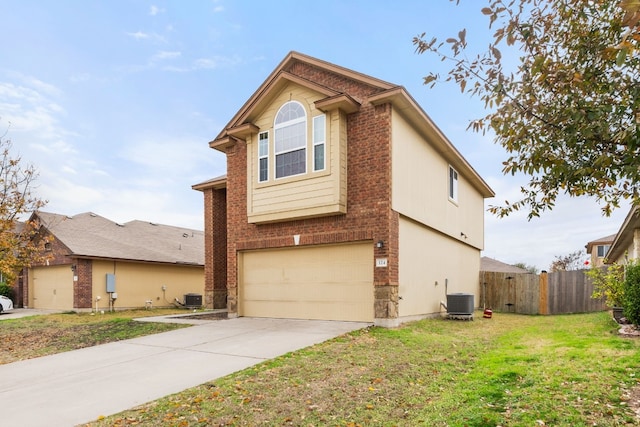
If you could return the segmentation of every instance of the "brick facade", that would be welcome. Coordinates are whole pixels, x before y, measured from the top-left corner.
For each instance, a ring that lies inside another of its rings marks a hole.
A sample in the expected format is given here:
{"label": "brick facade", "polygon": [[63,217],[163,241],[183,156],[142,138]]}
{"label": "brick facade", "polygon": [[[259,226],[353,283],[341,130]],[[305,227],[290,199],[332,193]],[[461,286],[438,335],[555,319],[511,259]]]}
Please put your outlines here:
{"label": "brick facade", "polygon": [[[238,251],[253,249],[281,248],[294,246],[293,235],[300,235],[299,246],[348,243],[368,241],[374,248],[374,258],[388,258],[388,268],[376,268],[372,258],[375,293],[375,318],[392,319],[398,317],[398,214],[391,209],[391,119],[392,109],[390,104],[372,105],[366,102],[366,98],[380,92],[381,88],[302,62],[294,61],[286,71],[337,91],[346,93],[363,104],[358,111],[347,116],[347,138],[348,144],[347,171],[347,214],[272,223],[252,224],[247,221],[247,147],[243,140],[227,147],[226,210],[227,229],[226,260],[227,307],[230,314],[237,313],[238,307]],[[206,286],[208,302],[215,295],[216,283],[214,270],[221,267],[221,262],[213,260],[215,248],[214,238],[222,229],[215,226],[222,224],[220,213],[224,208],[212,191],[205,191],[205,233],[214,233],[207,238]],[[384,242],[381,248],[374,247],[377,241]]]}

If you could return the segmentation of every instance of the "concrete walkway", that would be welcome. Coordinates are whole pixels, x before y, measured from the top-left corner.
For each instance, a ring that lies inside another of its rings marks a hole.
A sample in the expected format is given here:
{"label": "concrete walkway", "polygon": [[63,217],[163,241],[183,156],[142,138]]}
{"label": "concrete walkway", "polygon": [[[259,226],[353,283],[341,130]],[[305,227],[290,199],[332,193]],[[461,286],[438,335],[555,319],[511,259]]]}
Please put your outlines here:
{"label": "concrete walkway", "polygon": [[316,344],[351,331],[367,327],[368,323],[323,321],[247,318],[243,317],[229,320],[195,320],[192,327],[4,365],[0,365],[0,399],[2,410],[0,424],[8,426],[47,427],[63,426],[67,427],[94,421],[101,415],[107,416],[218,378],[280,355]]}

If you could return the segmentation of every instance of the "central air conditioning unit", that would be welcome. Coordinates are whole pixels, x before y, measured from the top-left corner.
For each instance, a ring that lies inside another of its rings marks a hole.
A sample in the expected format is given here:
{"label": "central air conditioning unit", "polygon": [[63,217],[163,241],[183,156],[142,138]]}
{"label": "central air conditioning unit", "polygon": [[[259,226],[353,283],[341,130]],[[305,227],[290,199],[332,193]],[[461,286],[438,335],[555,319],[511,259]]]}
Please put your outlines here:
{"label": "central air conditioning unit", "polygon": [[189,293],[184,295],[184,306],[188,308],[198,308],[202,306],[202,295],[193,293]]}
{"label": "central air conditioning unit", "polygon": [[465,293],[455,293],[453,294],[447,294],[447,314],[456,316],[457,315],[472,316],[474,312],[474,295]]}

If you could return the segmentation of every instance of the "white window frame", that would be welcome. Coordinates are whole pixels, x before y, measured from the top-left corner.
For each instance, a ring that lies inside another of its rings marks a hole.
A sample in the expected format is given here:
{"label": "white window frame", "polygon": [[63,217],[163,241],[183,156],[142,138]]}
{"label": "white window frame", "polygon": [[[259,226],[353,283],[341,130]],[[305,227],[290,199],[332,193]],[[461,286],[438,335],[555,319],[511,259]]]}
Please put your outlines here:
{"label": "white window frame", "polygon": [[[597,247],[596,251],[597,257],[602,258],[606,257],[607,254],[610,248],[610,245],[597,245]],[[601,256],[601,252],[602,250],[602,254]]]}
{"label": "white window frame", "polygon": [[[324,114],[313,117],[313,130],[312,128],[313,142],[312,152],[313,154],[313,168],[314,172],[326,170],[326,116],[327,115]],[[322,163],[321,167],[317,167],[316,151],[316,147],[320,147],[318,146],[322,146]],[[320,135],[317,135],[317,128],[321,126],[322,128],[322,133],[321,138],[316,138]]]}
{"label": "white window frame", "polygon": [[[269,179],[269,131],[265,131],[258,134],[258,182],[267,182]],[[262,174],[262,170],[261,166],[262,160],[266,160],[266,176],[263,180]],[[263,141],[267,141],[263,146]],[[266,152],[261,149],[265,148]],[[265,138],[262,137],[265,136]]]}
{"label": "white window frame", "polygon": [[459,175],[457,171],[450,165],[448,169],[448,196],[450,200],[456,203],[458,202],[458,193]]}
{"label": "white window frame", "polygon": [[[307,113],[302,104],[296,101],[289,101],[282,105],[276,114],[274,121],[274,175],[276,180],[304,174],[307,172],[307,119]],[[278,176],[278,157],[295,151],[303,151],[304,168],[301,172]],[[279,131],[301,124],[304,123],[303,143],[298,146],[293,147],[289,147],[285,149],[278,149],[279,140],[278,142]],[[291,103],[298,104],[304,113],[304,116],[278,123],[278,117],[284,108]]]}

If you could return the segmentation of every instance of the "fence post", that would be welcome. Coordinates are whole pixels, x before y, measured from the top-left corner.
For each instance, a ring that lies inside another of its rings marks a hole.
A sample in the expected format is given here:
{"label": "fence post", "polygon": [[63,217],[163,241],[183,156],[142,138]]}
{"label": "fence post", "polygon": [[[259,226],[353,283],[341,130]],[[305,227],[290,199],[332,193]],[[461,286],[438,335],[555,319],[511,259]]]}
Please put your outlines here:
{"label": "fence post", "polygon": [[544,315],[549,315],[548,304],[548,276],[547,272],[543,270],[539,276],[540,291],[539,302],[539,314]]}

